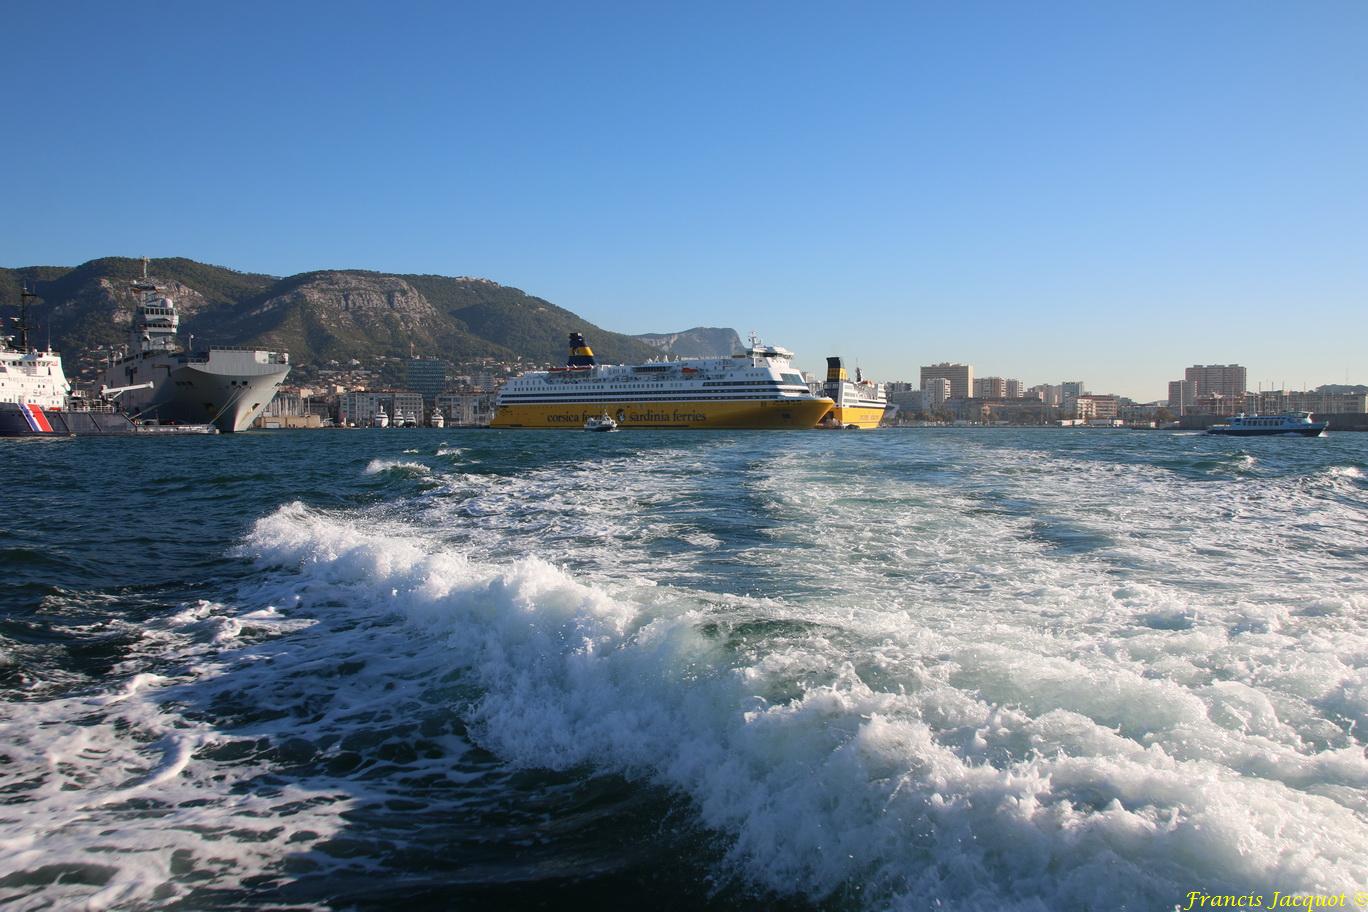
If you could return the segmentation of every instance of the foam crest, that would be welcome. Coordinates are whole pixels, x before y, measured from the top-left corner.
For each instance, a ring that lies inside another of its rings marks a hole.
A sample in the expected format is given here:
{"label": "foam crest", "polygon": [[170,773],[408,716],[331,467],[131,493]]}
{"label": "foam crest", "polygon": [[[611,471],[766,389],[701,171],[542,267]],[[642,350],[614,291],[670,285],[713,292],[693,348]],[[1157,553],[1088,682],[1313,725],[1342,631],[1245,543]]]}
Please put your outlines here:
{"label": "foam crest", "polygon": [[[1126,667],[1134,659],[1091,652],[1090,664],[1066,641],[1001,632],[964,622],[933,634],[906,615],[764,599],[716,598],[682,588],[606,582],[588,585],[534,556],[500,564],[477,561],[418,536],[386,533],[294,505],[258,522],[246,548],[266,567],[290,567],[274,600],[322,593],[355,609],[395,611],[441,646],[476,694],[460,709],[483,745],[515,765],[565,770],[583,766],[662,784],[690,797],[704,823],[726,836],[730,861],[749,879],[774,890],[818,898],[842,895],[874,907],[1105,908],[1121,894],[1139,908],[1172,904],[1189,889],[1271,883],[1293,889],[1359,882],[1368,874],[1368,827],[1348,795],[1368,782],[1362,750],[1332,730],[1317,728],[1314,712],[1294,699],[1284,707],[1253,685],[1145,676]],[[1363,696],[1357,681],[1337,691],[1346,708]],[[1307,743],[1315,730],[1334,744]]]}
{"label": "foam crest", "polygon": [[391,473],[419,476],[431,474],[431,468],[419,462],[404,460],[375,458],[371,460],[365,468],[363,474],[370,476],[379,475],[385,473]]}

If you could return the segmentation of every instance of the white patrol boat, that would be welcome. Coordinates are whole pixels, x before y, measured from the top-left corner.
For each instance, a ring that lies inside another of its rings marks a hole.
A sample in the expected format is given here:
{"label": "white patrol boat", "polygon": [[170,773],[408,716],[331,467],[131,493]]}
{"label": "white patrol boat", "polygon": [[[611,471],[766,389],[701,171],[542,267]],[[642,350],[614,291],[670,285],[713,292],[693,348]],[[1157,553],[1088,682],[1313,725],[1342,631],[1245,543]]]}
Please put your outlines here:
{"label": "white patrol boat", "polygon": [[17,323],[17,337],[0,337],[0,437],[100,435],[132,433],[134,426],[127,417],[116,413],[105,403],[88,403],[80,397],[74,397],[64,372],[61,355],[49,348],[41,351],[29,346],[28,300],[37,296],[24,287],[21,291],[20,314]]}

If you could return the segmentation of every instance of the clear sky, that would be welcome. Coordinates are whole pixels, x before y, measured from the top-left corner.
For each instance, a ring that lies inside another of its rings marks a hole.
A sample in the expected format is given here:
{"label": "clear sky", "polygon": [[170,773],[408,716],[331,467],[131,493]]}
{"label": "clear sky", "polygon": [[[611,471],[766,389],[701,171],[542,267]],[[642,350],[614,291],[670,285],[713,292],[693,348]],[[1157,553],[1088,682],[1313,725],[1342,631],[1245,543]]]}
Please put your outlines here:
{"label": "clear sky", "polygon": [[334,267],[484,276],[546,298],[612,330],[634,333],[721,324],[794,349],[808,370],[841,353],[880,379],[916,379],[918,364],[955,359],[1030,384],[1082,378],[1092,390],[1155,400],[1190,363],[1245,363],[1252,385],[1368,381],[1368,2],[1242,2],[538,3],[79,3],[9,0],[3,6],[0,265],[74,264],[103,255],[178,256],[277,275]]}

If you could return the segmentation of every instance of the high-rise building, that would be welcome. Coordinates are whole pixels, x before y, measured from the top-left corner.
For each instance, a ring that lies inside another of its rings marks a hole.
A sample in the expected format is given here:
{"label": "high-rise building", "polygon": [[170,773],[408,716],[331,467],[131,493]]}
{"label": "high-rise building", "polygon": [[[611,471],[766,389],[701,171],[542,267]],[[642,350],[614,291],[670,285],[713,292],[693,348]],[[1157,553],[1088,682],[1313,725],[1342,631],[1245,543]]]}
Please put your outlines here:
{"label": "high-rise building", "polygon": [[1013,399],[1019,399],[1024,397],[1024,386],[1021,380],[1014,379],[1006,379],[1006,398]]}
{"label": "high-rise building", "polygon": [[1171,412],[1177,415],[1185,415],[1191,410],[1195,400],[1194,384],[1189,381],[1185,380],[1169,381],[1168,388],[1168,407]]}
{"label": "high-rise building", "polygon": [[1028,396],[1039,398],[1046,407],[1054,408],[1060,406],[1062,400],[1060,387],[1048,384],[1040,384],[1030,388],[1026,392]]}
{"label": "high-rise building", "polygon": [[986,377],[973,380],[974,397],[986,399],[1001,399],[1007,397],[1007,381],[1000,377]]}
{"label": "high-rise building", "polygon": [[423,359],[413,358],[408,361],[406,366],[405,385],[407,389],[421,394],[425,402],[431,404],[435,398],[443,392],[446,379],[444,362],[434,359]]}
{"label": "high-rise building", "polygon": [[1247,390],[1247,368],[1236,364],[1228,365],[1195,365],[1185,370],[1185,380],[1193,385],[1193,395],[1194,399],[1215,394],[1227,399],[1242,398]]}
{"label": "high-rise building", "polygon": [[1065,381],[1060,384],[1060,395],[1062,400],[1070,400],[1086,394],[1086,389],[1083,381]]}
{"label": "high-rise building", "polygon": [[923,408],[929,411],[939,409],[951,397],[952,387],[952,382],[948,379],[940,377],[930,377],[922,381]]}
{"label": "high-rise building", "polygon": [[971,365],[958,363],[942,363],[920,367],[920,378],[922,389],[926,390],[926,382],[931,379],[940,378],[950,381],[950,398],[969,398],[973,391],[973,369]]}

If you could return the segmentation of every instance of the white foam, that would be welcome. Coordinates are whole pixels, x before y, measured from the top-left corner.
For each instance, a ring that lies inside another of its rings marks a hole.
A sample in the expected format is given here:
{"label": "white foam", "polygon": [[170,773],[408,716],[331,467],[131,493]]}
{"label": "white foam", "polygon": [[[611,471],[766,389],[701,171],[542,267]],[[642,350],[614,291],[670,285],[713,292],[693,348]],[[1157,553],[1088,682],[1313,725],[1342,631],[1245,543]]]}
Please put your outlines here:
{"label": "white foam", "polygon": [[[1123,893],[1142,908],[1177,902],[1188,889],[1275,884],[1288,889],[1329,888],[1368,876],[1368,826],[1348,795],[1368,787],[1363,749],[1308,703],[1339,693],[1344,707],[1356,706],[1363,692],[1326,669],[1351,658],[1353,648],[1305,638],[1289,650],[1288,624],[1242,632],[1238,615],[1207,604],[1197,630],[1139,632],[1137,655],[1114,637],[1133,617],[1122,606],[1154,607],[1143,586],[1120,592],[1094,569],[1046,562],[1047,548],[1028,536],[1001,552],[1035,570],[1029,579],[998,578],[987,564],[971,563],[965,573],[996,582],[973,606],[957,599],[912,610],[868,603],[858,609],[732,597],[721,608],[703,592],[605,581],[589,587],[535,556],[494,564],[436,547],[414,528],[398,536],[294,505],[258,522],[249,546],[265,565],[297,567],[296,587],[325,587],[352,606],[383,605],[442,641],[452,661],[482,693],[469,718],[484,745],[518,765],[564,769],[587,765],[661,783],[692,797],[704,822],[729,835],[732,861],[752,879],[771,888],[823,897],[857,884],[872,905],[922,908],[934,899],[955,906],[1108,908]],[[1272,683],[1305,661],[1318,663],[1324,677],[1308,694]],[[732,640],[741,624],[771,623],[788,632]],[[1019,521],[988,513],[941,518],[1014,527]],[[1175,673],[1155,674],[1140,654],[1173,656]],[[1240,655],[1255,657],[1240,681],[1230,678]],[[832,513],[830,503],[814,502],[813,519]],[[954,527],[942,530],[943,545],[958,546]],[[887,547],[859,537],[845,547]],[[902,606],[919,592],[902,582]]]}
{"label": "white foam", "polygon": [[[0,783],[17,797],[0,808],[0,868],[15,880],[0,891],[9,908],[152,908],[187,893],[186,873],[230,886],[245,878],[274,871],[284,859],[303,853],[340,830],[347,797],[286,782],[262,791],[251,786],[262,771],[247,764],[215,762],[200,752],[232,740],[199,715],[184,715],[185,695],[199,685],[236,674],[243,685],[239,661],[252,664],[249,656],[220,663],[222,640],[204,627],[226,608],[215,603],[197,602],[168,618],[127,633],[142,633],[148,652],[118,665],[110,674],[114,687],[102,693],[9,703],[0,725]],[[184,665],[175,676],[139,671],[151,655],[162,660],[179,656]],[[255,612],[250,622],[264,630],[271,625],[270,612]],[[87,872],[90,880],[51,873],[62,870]],[[281,622],[277,631],[297,629],[297,623]]]}
{"label": "white foam", "polygon": [[419,462],[391,459],[383,459],[377,458],[371,460],[364,470],[364,474],[370,476],[391,472],[413,475],[426,475],[431,473],[431,468]]}
{"label": "white foam", "polygon": [[[307,732],[315,742],[348,730],[348,719],[425,703],[384,687],[460,674],[460,712],[482,745],[513,766],[611,772],[674,789],[725,842],[731,868],[760,886],[838,905],[876,909],[1097,909],[1181,907],[1188,892],[1339,891],[1368,882],[1368,578],[1355,544],[1368,537],[1368,498],[1361,486],[1309,476],[1190,472],[1092,459],[1082,441],[1051,451],[996,446],[986,434],[956,438],[804,437],[762,457],[727,438],[498,474],[443,474],[431,494],[359,510],[323,511],[292,503],[257,521],[242,551],[258,572],[235,598],[189,605],[158,632],[185,657],[186,671],[139,679],[132,665],[107,702],[36,703],[0,739],[17,738],[12,769],[61,769],[76,792],[43,784],[24,818],[0,817],[0,862],[21,871],[53,858],[89,862],[88,845],[111,824],[84,803],[128,792],[213,799],[149,833],[121,823],[109,844],[128,848],[102,902],[124,905],[168,884],[173,852],[232,859],[224,883],[274,868],[296,832],[341,833],[340,811],[368,795],[299,787],[277,800],[230,789],[253,772],[195,756],[237,735],[180,715],[173,692],[192,683],[334,701],[334,710]],[[288,796],[310,809],[283,834],[210,847],[194,831],[249,819],[265,833]],[[346,688],[316,673],[359,656],[377,665]],[[822,447],[882,447],[856,473]],[[56,732],[50,757],[30,740],[37,731]],[[451,768],[460,742],[428,769]],[[283,723],[262,736],[282,740],[293,734]],[[1173,447],[1202,446],[1202,439],[1166,438]],[[270,635],[280,648],[243,647]]]}

